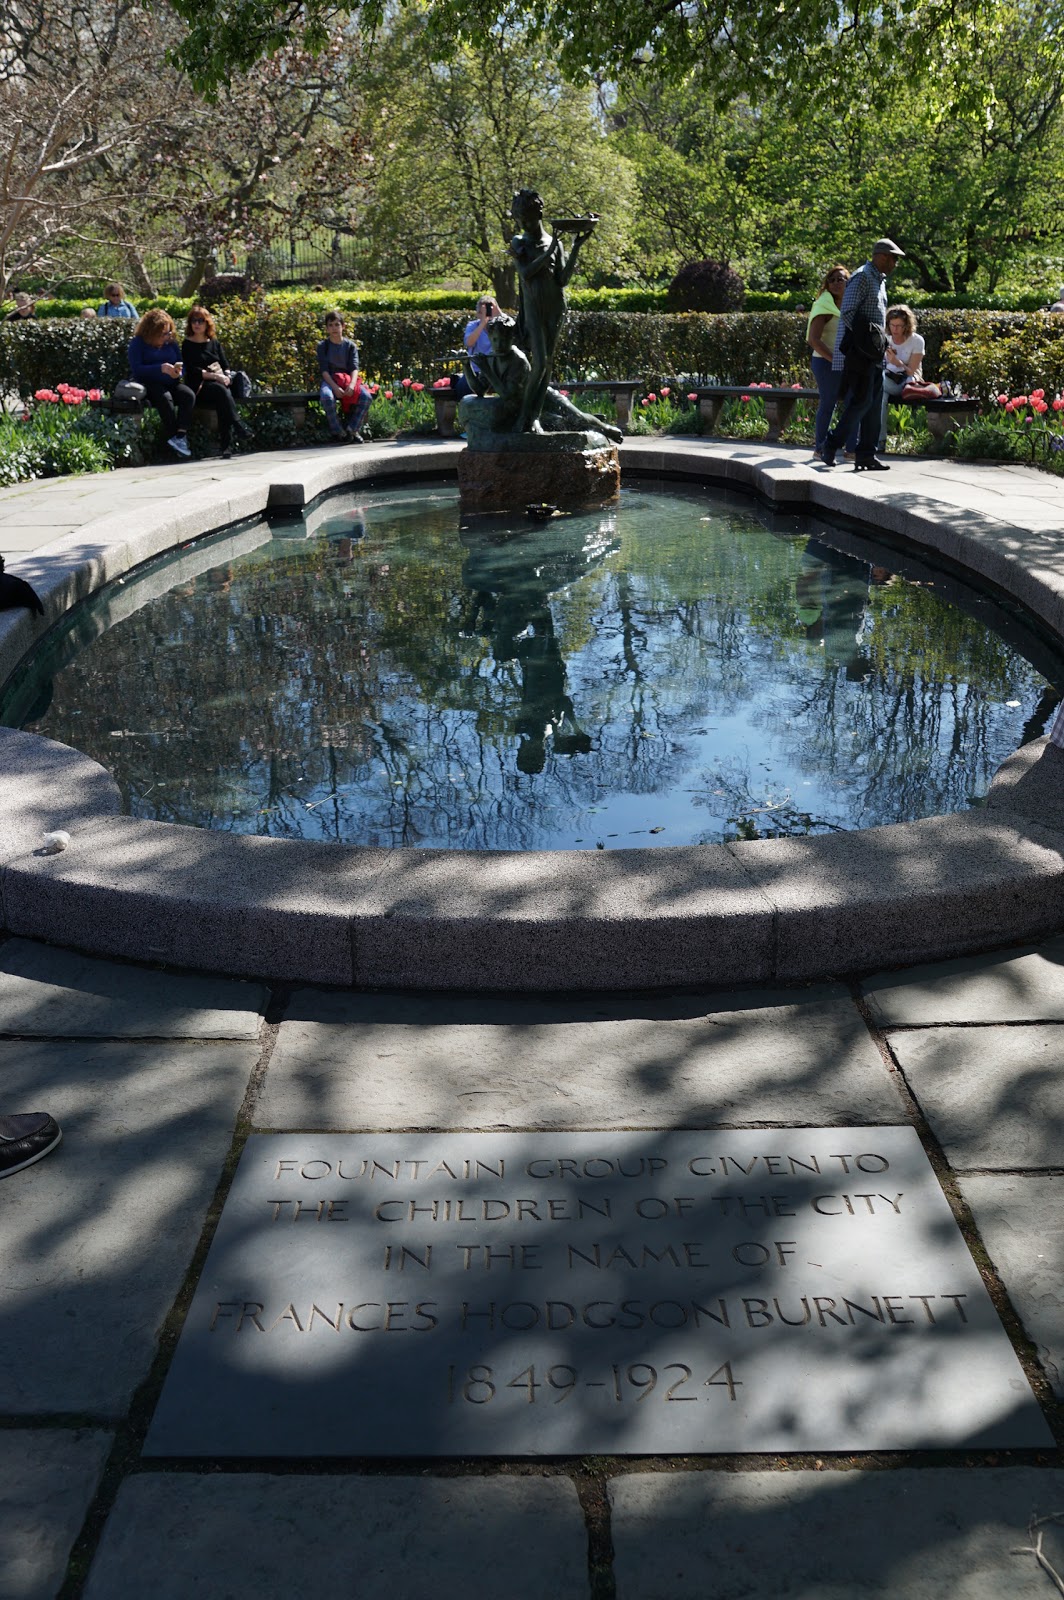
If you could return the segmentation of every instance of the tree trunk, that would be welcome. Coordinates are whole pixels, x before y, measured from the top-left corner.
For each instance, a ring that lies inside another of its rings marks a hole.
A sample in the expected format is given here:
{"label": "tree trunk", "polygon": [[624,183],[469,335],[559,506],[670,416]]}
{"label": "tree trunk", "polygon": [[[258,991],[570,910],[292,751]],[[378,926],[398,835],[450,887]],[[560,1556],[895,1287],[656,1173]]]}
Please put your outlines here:
{"label": "tree trunk", "polygon": [[517,304],[516,267],[512,264],[507,266],[495,266],[492,270],[493,293],[501,309],[515,310]]}
{"label": "tree trunk", "polygon": [[148,272],[140,252],[136,246],[128,246],[126,253],[126,264],[128,273],[137,294],[154,298],[157,294],[157,290]]}
{"label": "tree trunk", "polygon": [[213,250],[201,249],[196,251],[192,263],[186,276],[179,287],[178,294],[183,297],[192,297],[215,262]]}

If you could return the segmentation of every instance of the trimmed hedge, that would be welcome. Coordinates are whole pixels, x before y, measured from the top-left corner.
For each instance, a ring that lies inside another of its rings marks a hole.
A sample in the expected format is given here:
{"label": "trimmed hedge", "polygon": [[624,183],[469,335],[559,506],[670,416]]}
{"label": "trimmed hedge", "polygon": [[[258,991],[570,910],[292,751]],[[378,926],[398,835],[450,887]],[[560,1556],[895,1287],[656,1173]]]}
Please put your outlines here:
{"label": "trimmed hedge", "polygon": [[[559,378],[638,378],[653,389],[674,376],[710,383],[810,383],[809,353],[805,341],[805,317],[789,312],[666,315],[576,310],[564,329],[557,369]],[[1007,387],[1012,393],[1039,384],[1048,389],[1064,387],[1064,316],[934,310],[920,314],[920,330],[926,341],[924,372],[929,379],[949,379],[969,392],[985,397]],[[127,373],[128,322],[37,319],[0,325],[0,389],[26,397],[60,381],[108,390]],[[258,302],[226,302],[219,314],[219,330],[234,365],[246,369],[260,386],[276,390],[307,389],[316,376],[315,347],[322,335],[317,297],[287,297]],[[443,359],[460,344],[465,312],[363,313],[352,321],[367,376],[389,384],[407,376],[430,384],[444,369]]]}

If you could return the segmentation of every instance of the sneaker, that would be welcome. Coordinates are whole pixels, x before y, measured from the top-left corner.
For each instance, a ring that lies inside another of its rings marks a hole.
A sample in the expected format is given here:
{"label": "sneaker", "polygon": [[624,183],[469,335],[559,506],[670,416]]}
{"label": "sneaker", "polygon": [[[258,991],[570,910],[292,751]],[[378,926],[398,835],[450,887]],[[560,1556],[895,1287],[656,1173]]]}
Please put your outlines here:
{"label": "sneaker", "polygon": [[38,1161],[58,1145],[62,1137],[61,1129],[53,1117],[45,1112],[25,1114],[0,1115],[0,1178],[6,1177]]}
{"label": "sneaker", "polygon": [[185,459],[190,459],[191,455],[191,451],[186,437],[182,435],[175,435],[167,441],[168,447],[173,450],[176,454]]}
{"label": "sneaker", "polygon": [[353,442],[364,443],[365,441],[364,435],[359,430],[347,429],[347,435],[348,439]]}

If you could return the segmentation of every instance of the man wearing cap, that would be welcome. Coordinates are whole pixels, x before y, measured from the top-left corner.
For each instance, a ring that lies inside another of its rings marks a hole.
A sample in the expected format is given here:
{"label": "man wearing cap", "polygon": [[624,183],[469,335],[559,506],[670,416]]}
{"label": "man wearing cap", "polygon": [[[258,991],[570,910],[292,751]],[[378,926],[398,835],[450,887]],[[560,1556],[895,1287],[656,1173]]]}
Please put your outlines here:
{"label": "man wearing cap", "polygon": [[881,238],[872,246],[871,259],[852,275],[844,293],[831,370],[844,373],[836,421],[826,436],[822,464],[833,467],[840,442],[859,421],[859,435],[854,470],[889,470],[888,464],[875,458],[881,416],[883,375],[882,356],[886,341],[887,279],[905,253],[890,238]]}

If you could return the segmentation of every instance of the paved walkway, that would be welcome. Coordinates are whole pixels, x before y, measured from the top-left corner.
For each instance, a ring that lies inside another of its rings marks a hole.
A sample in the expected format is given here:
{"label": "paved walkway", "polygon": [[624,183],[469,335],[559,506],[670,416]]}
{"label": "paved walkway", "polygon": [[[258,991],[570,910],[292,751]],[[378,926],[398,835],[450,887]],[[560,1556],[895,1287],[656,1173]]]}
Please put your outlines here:
{"label": "paved walkway", "polygon": [[[0,1600],[124,1600],[353,1594],[376,1600],[410,1591],[505,1600],[734,1600],[747,1595],[846,1600],[857,1592],[919,1600],[1041,1600],[1054,1586],[1027,1547],[1029,1519],[1064,1511],[1064,1459],[1058,1450],[955,1453],[407,1462],[161,1459],[143,1455],[143,1443],[242,1148],[254,1130],[516,1130],[912,1126],[933,1164],[1056,1439],[1064,1433],[1064,936],[1027,949],[879,975],[859,985],[551,1001],[378,996],[259,985],[97,961],[16,938],[0,940],[0,1105],[6,1110],[53,1109],[66,1130],[59,1150],[0,1189]],[[132,499],[179,496],[263,469],[257,457],[0,490],[0,550],[27,558]],[[1060,527],[1061,482],[1021,468],[898,462],[890,477],[853,479],[858,494],[930,497],[1034,532]],[[1064,1573],[1064,1529],[1046,1527],[1046,1556]],[[725,459],[754,447],[708,445]]]}
{"label": "paved walkway", "polygon": [[[917,1130],[985,1276],[1028,1378],[1056,1431],[1064,1416],[1064,937],[1027,950],[881,975],[860,985],[642,998],[472,1001],[281,989],[100,962],[14,938],[0,944],[0,1075],[5,1109],[53,1108],[66,1134],[54,1155],[2,1184],[0,1216],[0,1596],[127,1600],[355,1593],[368,1600],[416,1589],[437,1595],[640,1600],[746,1596],[1041,1597],[1051,1591],[1033,1556],[1018,1554],[1030,1516],[1064,1510],[1064,1462],[1058,1452],[570,1459],[551,1462],[173,1461],[142,1456],[143,1440],[242,1147],[253,1130],[658,1129],[909,1124]],[[1064,1571],[1064,1534],[1050,1528],[1047,1550]]]}
{"label": "paved walkway", "polygon": [[[288,465],[301,468],[316,457],[352,463],[370,456],[382,471],[401,466],[404,452],[434,444],[444,467],[462,443],[420,438],[384,442],[362,450],[306,449],[252,455],[226,462],[220,460],[156,465],[109,474],[23,483],[0,489],[0,552],[9,558],[12,572],[20,569],[18,560],[139,503],[173,501],[212,487],[240,487]],[[773,461],[843,487],[872,503],[903,497],[907,505],[923,499],[998,519],[1006,525],[1033,533],[1060,528],[1064,494],[1064,479],[1015,464],[893,458],[890,474],[856,474],[843,465],[829,471],[811,462],[808,450],[736,441],[670,438],[628,438],[622,446],[622,458],[659,450],[663,461],[696,448],[711,461]]]}

